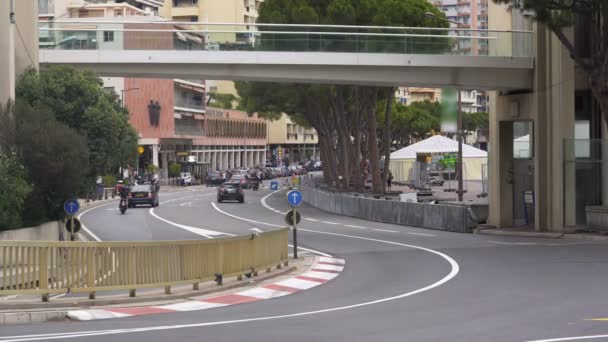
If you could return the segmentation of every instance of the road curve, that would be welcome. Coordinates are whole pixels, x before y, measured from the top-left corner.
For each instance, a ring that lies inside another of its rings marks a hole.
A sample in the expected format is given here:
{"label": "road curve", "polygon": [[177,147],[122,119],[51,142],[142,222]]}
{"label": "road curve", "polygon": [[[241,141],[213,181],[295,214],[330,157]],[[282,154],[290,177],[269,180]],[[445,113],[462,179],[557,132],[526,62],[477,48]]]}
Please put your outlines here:
{"label": "road curve", "polygon": [[[0,331],[0,342],[46,340],[87,341],[246,341],[265,341],[283,339],[291,341],[522,341],[584,336],[600,336],[608,334],[608,322],[585,319],[608,317],[605,288],[608,278],[608,251],[606,243],[496,237],[451,233],[385,224],[332,215],[304,205],[301,209],[304,219],[299,228],[299,243],[304,247],[328,253],[347,260],[347,266],[339,277],[322,286],[290,296],[259,302],[203,311],[165,314],[78,323],[53,323],[23,326],[4,326]],[[121,215],[110,205],[90,211],[81,218],[86,226],[103,240],[153,240],[205,238],[244,234],[253,228],[268,230],[283,226],[283,213],[288,209],[284,195],[267,196],[268,191],[247,192],[245,204],[227,203],[213,205],[215,189],[161,195],[161,206],[152,212],[147,208],[129,209],[126,215]]]}

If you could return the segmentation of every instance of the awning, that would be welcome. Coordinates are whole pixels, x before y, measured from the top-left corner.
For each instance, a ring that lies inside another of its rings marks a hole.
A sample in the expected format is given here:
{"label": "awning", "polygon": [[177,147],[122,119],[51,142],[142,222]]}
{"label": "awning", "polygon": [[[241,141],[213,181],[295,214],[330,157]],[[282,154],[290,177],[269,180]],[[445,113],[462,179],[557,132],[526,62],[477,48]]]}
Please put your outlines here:
{"label": "awning", "polygon": [[181,87],[185,89],[191,90],[199,92],[204,93],[204,88],[200,87],[197,87],[190,85],[177,82],[175,83],[177,83],[179,87]]}
{"label": "awning", "polygon": [[187,40],[184,34],[180,32],[176,32],[176,34],[178,38],[179,39],[183,41],[187,41]]}
{"label": "awning", "polygon": [[203,120],[205,119],[204,115],[200,114],[194,114],[194,119],[199,120]]}
{"label": "awning", "polygon": [[188,39],[196,42],[202,44],[202,38],[199,37],[191,34],[185,33],[183,33],[184,37]]}

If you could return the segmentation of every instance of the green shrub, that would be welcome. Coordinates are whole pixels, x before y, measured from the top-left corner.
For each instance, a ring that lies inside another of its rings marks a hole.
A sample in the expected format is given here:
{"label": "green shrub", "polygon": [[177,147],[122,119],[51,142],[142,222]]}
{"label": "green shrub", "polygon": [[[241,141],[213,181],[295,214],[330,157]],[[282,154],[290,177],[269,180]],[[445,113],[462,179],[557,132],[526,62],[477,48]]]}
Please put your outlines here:
{"label": "green shrub", "polygon": [[169,177],[173,178],[178,177],[181,171],[181,165],[176,163],[174,163],[169,166]]}
{"label": "green shrub", "polygon": [[6,230],[20,227],[22,224],[21,215],[23,211],[26,198],[32,192],[32,186],[25,180],[25,169],[19,162],[17,156],[13,154],[0,154],[0,230]]}
{"label": "green shrub", "polygon": [[102,177],[103,181],[104,187],[108,188],[113,187],[115,186],[117,182],[117,178],[113,175],[106,175]]}

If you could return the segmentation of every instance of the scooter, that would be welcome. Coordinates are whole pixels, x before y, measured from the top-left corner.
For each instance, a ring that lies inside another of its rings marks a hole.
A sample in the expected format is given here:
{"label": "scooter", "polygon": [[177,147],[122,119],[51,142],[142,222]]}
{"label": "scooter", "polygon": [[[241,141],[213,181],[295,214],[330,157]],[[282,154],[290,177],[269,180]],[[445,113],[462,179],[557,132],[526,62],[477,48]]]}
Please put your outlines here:
{"label": "scooter", "polygon": [[126,211],[128,206],[128,200],[123,198],[120,199],[119,207],[121,214],[125,214]]}

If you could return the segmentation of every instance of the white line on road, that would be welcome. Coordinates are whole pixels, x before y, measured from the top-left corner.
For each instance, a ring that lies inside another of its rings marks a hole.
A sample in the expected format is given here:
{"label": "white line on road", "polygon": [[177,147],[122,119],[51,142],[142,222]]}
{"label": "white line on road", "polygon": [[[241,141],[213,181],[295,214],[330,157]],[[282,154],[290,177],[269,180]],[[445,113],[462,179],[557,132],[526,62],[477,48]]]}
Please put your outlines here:
{"label": "white line on road", "polygon": [[407,232],[407,234],[412,235],[423,236],[432,237],[437,236],[432,234],[417,233]]}
{"label": "white line on road", "polygon": [[[298,249],[301,250],[312,252],[312,253],[320,255],[320,256],[333,257],[332,255],[315,250],[302,247],[298,246]],[[288,244],[288,248],[289,247],[293,248],[293,245]]]}
{"label": "white line on road", "polygon": [[[231,236],[235,236],[235,235],[227,233],[205,229],[179,224],[163,218],[159,216],[154,212],[154,208],[150,208],[149,213],[154,217],[164,222],[174,226],[204,237],[211,239],[215,236],[224,235]],[[180,199],[176,199],[163,202],[163,203],[167,203],[171,202],[186,199],[181,197]],[[202,196],[213,195],[214,194],[206,194],[204,195],[190,196],[193,197],[198,197]]]}
{"label": "white line on road", "polygon": [[306,220],[313,222],[317,222],[320,220],[309,218],[303,218]]}
{"label": "white line on road", "polygon": [[267,223],[248,219],[236,216],[232,214],[226,212],[218,208],[215,203],[211,202],[211,203],[215,210],[223,214],[234,218],[243,221],[253,223],[260,224],[273,227],[281,228],[285,228],[285,226]]}
{"label": "white line on road", "polygon": [[608,335],[590,335],[586,336],[578,336],[574,337],[556,338],[550,339],[536,340],[532,340],[526,342],[552,342],[569,341],[584,340],[599,339],[603,339],[608,338]]}
{"label": "white line on road", "polygon": [[357,229],[368,229],[368,228],[360,226],[352,225],[344,225],[344,226]]}
{"label": "white line on road", "polygon": [[332,225],[338,225],[338,223],[325,221],[319,221],[322,223]]}
{"label": "white line on road", "polygon": [[[324,232],[302,229],[308,232],[376,242],[394,245],[426,251],[442,258],[450,264],[451,269],[449,273],[439,280],[427,286],[395,296],[383,298],[366,302],[332,308],[281,315],[256,317],[243,319],[189,324],[158,326],[135,328],[74,332],[31,335],[11,336],[0,337],[0,342],[20,342],[41,340],[64,339],[91,336],[111,335],[144,332],[161,331],[212,326],[226,325],[231,324],[273,320],[305,316],[338,311],[353,309],[401,299],[434,289],[446,283],[455,277],[459,272],[459,266],[457,262],[448,255],[438,251],[419,246],[403,244],[396,242],[349,235]],[[566,340],[546,340],[537,342],[568,341]]]}
{"label": "white line on road", "polygon": [[83,213],[78,214],[77,218],[81,223],[81,229],[83,230],[91,237],[95,240],[99,242],[100,241],[102,241],[99,237],[86,227],[82,219],[81,218],[82,216],[90,211],[103,207],[110,205],[114,205],[117,204],[113,202],[111,203],[106,204],[99,206],[90,208],[82,212]]}
{"label": "white line on road", "polygon": [[392,230],[380,229],[372,229],[375,231],[387,232],[394,233],[398,233],[400,232]]}

